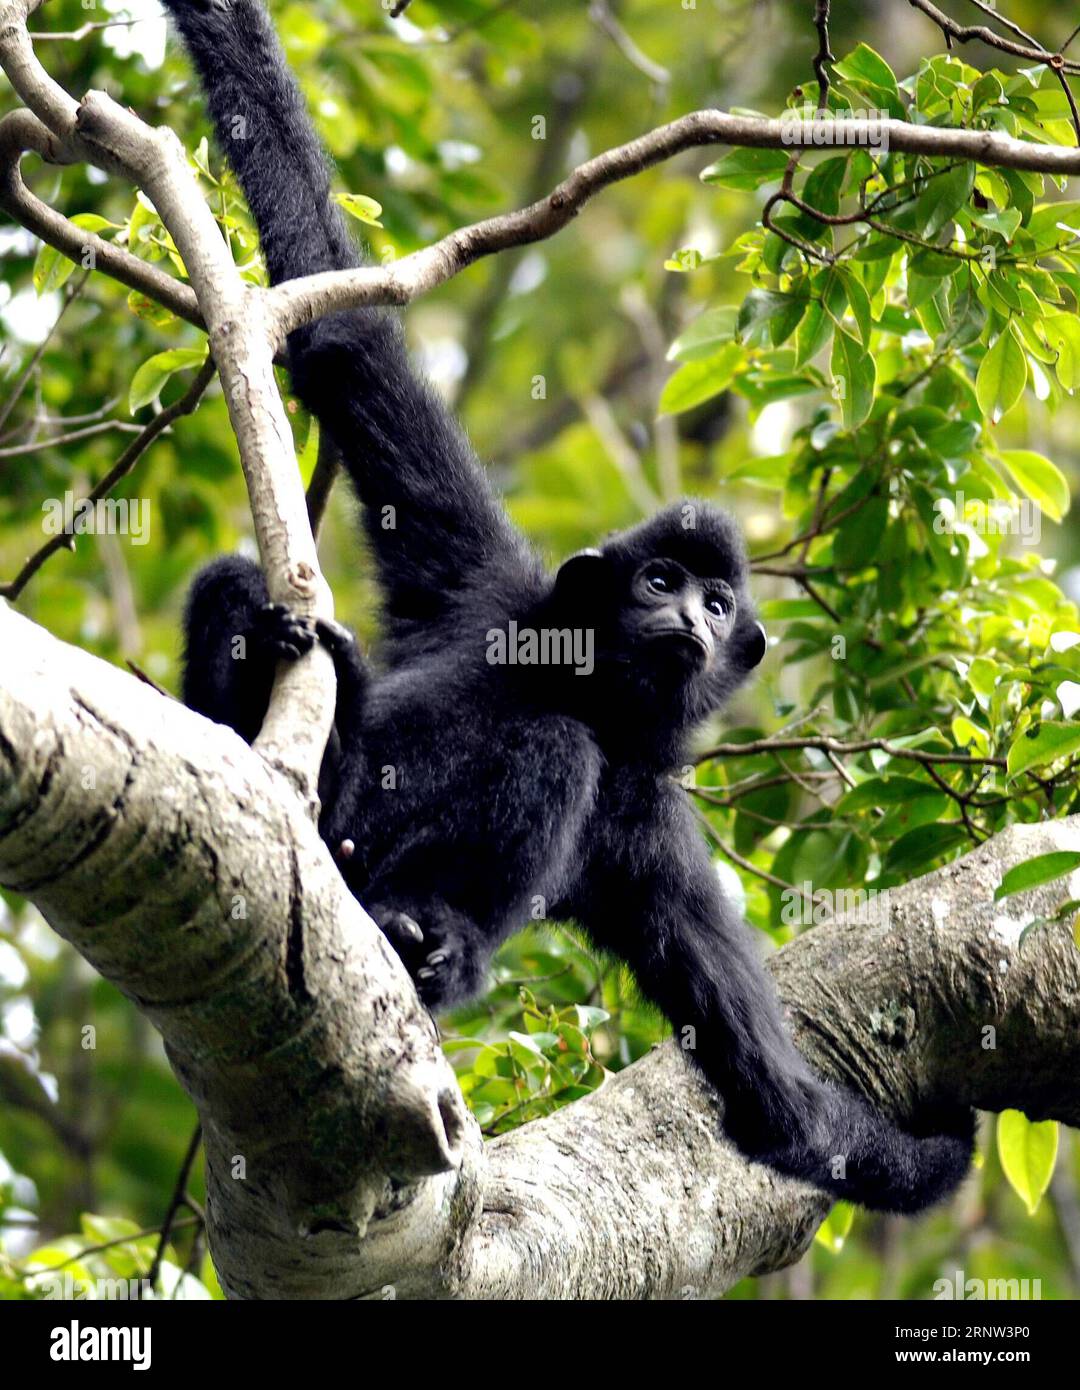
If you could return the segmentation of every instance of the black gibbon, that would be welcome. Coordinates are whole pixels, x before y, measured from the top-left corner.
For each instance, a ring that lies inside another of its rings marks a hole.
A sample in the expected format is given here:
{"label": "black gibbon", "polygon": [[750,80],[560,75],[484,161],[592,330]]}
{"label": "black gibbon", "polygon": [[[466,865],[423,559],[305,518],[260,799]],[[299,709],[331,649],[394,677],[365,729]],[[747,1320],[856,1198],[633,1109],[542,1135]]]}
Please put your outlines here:
{"label": "black gibbon", "polygon": [[[429,1008],[443,1008],[480,991],[494,947],[536,915],[572,920],[631,967],[642,990],[695,1045],[688,1054],[723,1096],[725,1131],[745,1154],[868,1207],[912,1212],[939,1199],[960,1181],[970,1162],[974,1120],[968,1111],[918,1116],[913,1131],[900,1129],[859,1097],[818,1077],[793,1045],[749,929],[725,898],[684,793],[669,774],[684,761],[687,737],[762,661],[766,640],[747,592],[747,562],[738,529],[725,513],[703,502],[684,501],[549,573],[510,523],[456,422],[411,366],[396,317],[377,309],[334,313],[292,333],[288,347],[294,388],[335,442],[360,501],[385,603],[382,665],[371,673],[350,634],[333,624],[311,625],[272,605],[256,565],[232,556],[198,575],[187,608],[184,698],[191,707],[253,739],[265,712],[276,660],[297,657],[321,639],[334,655],[338,678],[335,724],[323,765],[321,831],[351,888],[399,952]],[[272,282],[358,265],[361,259],[330,196],[329,169],[269,20],[257,0],[166,0],[200,74],[221,146],[239,178],[256,221]],[[522,643],[556,642],[560,659],[536,662]],[[232,640],[248,637],[248,659],[232,660]]]}

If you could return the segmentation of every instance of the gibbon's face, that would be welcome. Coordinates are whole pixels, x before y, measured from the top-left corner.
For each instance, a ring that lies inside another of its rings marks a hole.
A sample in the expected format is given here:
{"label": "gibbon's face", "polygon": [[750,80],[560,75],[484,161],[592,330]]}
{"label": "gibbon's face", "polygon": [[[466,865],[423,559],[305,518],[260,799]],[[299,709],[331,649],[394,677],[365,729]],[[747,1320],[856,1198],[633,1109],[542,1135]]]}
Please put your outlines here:
{"label": "gibbon's face", "polygon": [[[552,611],[557,624],[594,629],[597,665],[606,702],[602,717],[618,720],[628,716],[639,695],[655,716],[675,728],[692,724],[718,708],[761,661],[768,645],[747,587],[748,567],[741,537],[732,517],[706,503],[678,503],[638,526],[608,539],[602,548],[579,552],[563,563],[554,580]],[[695,524],[684,525],[687,511]]]}
{"label": "gibbon's face", "polygon": [[673,559],[655,558],[641,565],[632,577],[630,600],[625,616],[625,635],[653,650],[662,664],[674,662],[693,671],[708,672],[713,668],[734,628],[736,616],[736,598],[731,586],[723,579],[697,576]]}

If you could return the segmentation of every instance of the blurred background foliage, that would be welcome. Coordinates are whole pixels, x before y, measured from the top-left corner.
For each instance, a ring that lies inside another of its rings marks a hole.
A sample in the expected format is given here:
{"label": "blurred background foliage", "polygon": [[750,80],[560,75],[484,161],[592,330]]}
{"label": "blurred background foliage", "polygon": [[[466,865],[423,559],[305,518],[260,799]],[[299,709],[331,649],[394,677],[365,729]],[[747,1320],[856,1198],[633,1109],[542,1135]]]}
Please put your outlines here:
{"label": "blurred background foliage", "polygon": [[[794,182],[805,202],[834,215],[876,198],[877,225],[829,229],[789,207],[773,207],[775,233],[761,228],[762,208],[784,171],[785,155],[695,151],[608,190],[556,239],[476,266],[411,309],[409,333],[425,367],[455,403],[523,529],[555,560],[684,490],[723,500],[740,515],[756,559],[756,589],[775,643],[759,678],[701,743],[701,760],[683,771],[725,880],[770,949],[801,928],[790,890],[886,889],[949,859],[1006,824],[1076,810],[1080,541],[1067,513],[1078,470],[1076,388],[1080,381],[1078,205],[1053,181],[854,149],[805,155]],[[377,256],[401,255],[460,225],[537,198],[583,159],[693,108],[720,106],[774,114],[817,98],[810,4],[770,0],[416,0],[395,24],[375,0],[317,0],[271,6],[317,121]],[[0,1297],[32,1297],[42,1272],[123,1279],[157,1270],[165,1296],[218,1296],[201,1237],[199,1163],[178,1187],[195,1120],[148,1025],[15,898],[0,904]],[[10,579],[42,541],[42,500],[85,495],[154,412],[184,392],[203,349],[198,332],[39,248],[26,232],[0,223],[0,580]],[[1080,1292],[1080,1206],[1076,1136],[1012,1120],[984,1127],[980,1166],[947,1209],[914,1223],[838,1210],[796,1268],[739,1286],[730,1297],[929,1298],[938,1278],[1039,1278],[1043,1298]],[[177,689],[180,605],[195,568],[220,551],[253,545],[244,489],[221,395],[213,385],[196,413],[172,425],[116,492],[149,503],[149,541],[90,536],[50,560],[17,598],[22,610],[61,636]],[[480,1124],[492,1135],[577,1098],[653,1046],[667,1031],[625,976],[568,929],[536,924],[502,950],[491,995],[444,1021],[446,1043]],[[1067,98],[1056,78],[974,43],[946,57],[938,29],[901,0],[867,0],[834,16],[832,105],[1075,144]],[[95,86],[182,134],[240,264],[262,277],[248,216],[207,132],[189,69],[153,1],[51,0],[32,27],[77,36],[39,43],[47,67],[75,95]],[[24,171],[39,197],[182,274],[152,207],[90,168],[50,169],[28,158]],[[351,498],[337,488],[320,544],[339,610],[369,642],[377,637],[377,599],[358,551]],[[1007,14],[1053,50],[1080,24],[1080,8],[1014,0]],[[863,751],[758,750],[776,732],[880,745]],[[174,1189],[187,1192],[166,1244],[157,1237]],[[1012,887],[1073,868],[1074,863],[1028,865]],[[302,467],[312,464],[307,422],[291,402]],[[984,523],[994,505],[1015,519],[1000,535]],[[1014,534],[1023,516],[1041,523],[1039,534]]]}

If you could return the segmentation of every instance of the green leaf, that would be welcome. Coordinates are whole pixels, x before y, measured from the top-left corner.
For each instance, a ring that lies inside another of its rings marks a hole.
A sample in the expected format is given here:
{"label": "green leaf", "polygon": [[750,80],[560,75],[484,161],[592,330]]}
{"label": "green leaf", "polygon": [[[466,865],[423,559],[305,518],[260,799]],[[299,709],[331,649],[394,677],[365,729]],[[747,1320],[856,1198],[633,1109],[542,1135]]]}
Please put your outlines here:
{"label": "green leaf", "polygon": [[841,815],[870,808],[907,803],[914,799],[940,796],[939,788],[928,782],[923,782],[911,777],[898,775],[885,778],[871,778],[848,791],[835,805],[835,812]]}
{"label": "green leaf", "polygon": [[889,848],[883,867],[891,875],[911,875],[926,869],[958,846],[966,842],[968,838],[963,826],[957,823],[940,823],[919,826],[899,837]]}
{"label": "green leaf", "polygon": [[978,403],[984,414],[995,422],[1005,415],[1020,399],[1027,381],[1027,360],[1014,329],[1009,325],[999,336],[982,360],[976,379],[976,394]]}
{"label": "green leaf", "polygon": [[973,744],[977,754],[984,755],[988,752],[989,744],[986,732],[965,716],[959,715],[953,718],[951,724],[951,731],[958,746],[963,749]]}
{"label": "green leaf", "polygon": [[764,183],[780,179],[786,168],[790,153],[782,150],[739,148],[733,150],[702,171],[700,177],[703,182],[744,191],[754,190]]}
{"label": "green leaf", "polygon": [[[38,295],[58,289],[65,283],[76,268],[77,262],[48,244],[42,244],[36,256],[32,274],[32,282]],[[109,228],[117,229],[119,225],[96,213],[81,213],[69,219],[75,226],[88,231],[97,233]]]}
{"label": "green leaf", "polygon": [[127,297],[127,307],[132,314],[158,327],[165,327],[173,323],[176,317],[171,311],[138,291],[132,290]]}
{"label": "green leaf", "polygon": [[39,296],[62,287],[76,268],[75,262],[50,245],[42,244],[37,253],[33,267],[32,280],[36,292]]}
{"label": "green leaf", "polygon": [[831,1253],[837,1254],[842,1251],[847,1236],[852,1228],[856,1207],[845,1201],[839,1201],[833,1206],[815,1234],[815,1242],[821,1245]]}
{"label": "green leaf", "polygon": [[857,276],[849,271],[840,270],[839,274],[842,280],[848,303],[858,328],[860,339],[865,347],[869,347],[872,324],[871,301],[866,289]]}
{"label": "green leaf", "polygon": [[807,306],[807,299],[776,291],[753,289],[747,295],[739,311],[736,324],[737,336],[742,343],[778,346],[794,331]]}
{"label": "green leaf", "polygon": [[1001,236],[1006,243],[1011,243],[1023,219],[1019,209],[1010,208],[1000,212],[983,211],[969,206],[966,210],[968,218],[978,226],[990,232]]}
{"label": "green leaf", "polygon": [[842,188],[848,165],[848,156],[844,155],[825,160],[814,168],[807,177],[802,192],[803,201],[828,216],[835,216],[839,211]]}
{"label": "green leaf", "polygon": [[99,233],[107,229],[120,230],[122,224],[115,223],[97,213],[82,213],[74,216],[70,219],[75,226],[94,233]]}
{"label": "green leaf", "polygon": [[833,321],[826,313],[821,303],[815,300],[809,303],[796,331],[795,340],[795,368],[801,368],[824,346],[833,330]]}
{"label": "green leaf", "polygon": [[972,107],[974,111],[986,103],[996,104],[1001,101],[1004,96],[1004,89],[997,74],[993,72],[985,72],[974,85],[971,92]]}
{"label": "green leaf", "polygon": [[1058,352],[1056,372],[1063,388],[1072,392],[1080,383],[1080,322],[1073,314],[1060,314],[1051,316],[1044,320],[1044,328],[1048,344]]}
{"label": "green leaf", "polygon": [[381,205],[375,200],[364,195],[348,193],[335,193],[332,200],[339,204],[345,211],[358,220],[366,224],[378,227],[383,226],[379,220],[383,210]]}
{"label": "green leaf", "polygon": [[1041,767],[1071,755],[1080,749],[1080,724],[1057,721],[1043,721],[1024,730],[1011,746],[1007,758],[1007,772],[1010,779],[1015,778],[1023,772]]}
{"label": "green leaf", "polygon": [[1024,229],[1035,241],[1038,249],[1043,250],[1069,242],[1077,235],[1076,229],[1080,229],[1080,201],[1068,201],[1042,206],[1032,213]]}
{"label": "green leaf", "polygon": [[724,306],[707,310],[698,316],[671,345],[667,354],[669,360],[689,361],[712,356],[719,347],[734,337],[737,313],[733,306]]}
{"label": "green leaf", "polygon": [[869,497],[863,506],[844,519],[837,530],[833,543],[833,562],[838,569],[844,571],[858,570],[873,562],[878,556],[881,538],[887,524],[889,501],[888,497],[882,494]]}
{"label": "green leaf", "polygon": [[690,409],[727,389],[744,359],[743,348],[737,343],[728,343],[717,354],[698,360],[692,360],[679,367],[665,384],[659,400],[660,414],[677,414]]}
{"label": "green leaf", "polygon": [[847,56],[835,64],[835,73],[851,81],[867,82],[874,86],[898,91],[897,80],[888,63],[872,48],[864,43],[859,43]]}
{"label": "green leaf", "polygon": [[978,340],[986,323],[987,311],[979,299],[973,287],[969,284],[957,296],[952,307],[952,321],[946,331],[945,338],[951,345],[957,348],[965,347]]}
{"label": "green leaf", "polygon": [[932,240],[968,201],[972,192],[975,176],[975,164],[965,161],[947,172],[928,179],[917,200],[915,216],[923,237]]}
{"label": "green leaf", "polygon": [[996,901],[1012,894],[1045,884],[1058,878],[1080,866],[1080,851],[1054,851],[1034,857],[1012,868],[1005,873],[994,895]]}
{"label": "green leaf", "polygon": [[310,484],[318,459],[320,432],[319,421],[317,417],[312,414],[305,443],[297,458],[302,483],[306,490]]}
{"label": "green leaf", "polygon": [[997,1128],[997,1146],[1002,1168],[1009,1183],[1024,1202],[1030,1215],[1034,1215],[1052,1177],[1058,1150],[1059,1129],[1055,1121],[1032,1122],[1021,1111],[1007,1110],[999,1114]]}
{"label": "green leaf", "polygon": [[844,425],[849,431],[866,421],[872,407],[876,377],[876,366],[873,358],[857,340],[838,327],[835,332],[830,366],[836,396]]}
{"label": "green leaf", "polygon": [[1055,522],[1060,522],[1070,506],[1070,491],[1067,479],[1057,466],[1040,454],[1027,450],[1008,450],[997,455],[1021,490],[1030,498]]}
{"label": "green leaf", "polygon": [[132,413],[157,399],[171,375],[178,371],[200,366],[206,361],[207,351],[206,346],[198,348],[175,348],[156,354],[141,365],[134,374],[129,391],[129,407]]}

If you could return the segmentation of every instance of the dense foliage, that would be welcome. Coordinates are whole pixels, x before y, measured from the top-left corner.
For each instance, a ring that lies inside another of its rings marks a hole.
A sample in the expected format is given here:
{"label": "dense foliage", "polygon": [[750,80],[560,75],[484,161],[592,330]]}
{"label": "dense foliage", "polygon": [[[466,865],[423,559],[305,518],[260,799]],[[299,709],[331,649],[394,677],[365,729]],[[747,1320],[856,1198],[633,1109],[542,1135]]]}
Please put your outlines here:
{"label": "dense foliage", "polygon": [[[611,189],[557,240],[486,263],[414,307],[409,326],[429,368],[455,398],[524,530],[556,557],[685,490],[725,500],[746,526],[772,650],[758,682],[707,735],[682,777],[725,878],[755,925],[776,945],[820,919],[845,891],[880,896],[1011,824],[1080,811],[1080,544],[1063,526],[1078,471],[1074,390],[1080,383],[1080,202],[1046,176],[850,144],[812,150],[698,152]],[[818,98],[808,6],[644,0],[609,9],[632,53],[577,3],[417,0],[396,28],[367,0],[273,7],[341,176],[342,200],[381,256],[402,254],[459,225],[539,196],[575,162],[684,111],[715,104],[813,113]],[[33,1293],[35,1269],[117,1279],[145,1274],[195,1120],[145,1022],[55,939],[27,905],[7,899],[0,926],[0,1297]],[[42,500],[83,494],[113,465],[130,431],[184,391],[206,350],[196,329],[3,226],[0,301],[0,581],[42,543]],[[58,634],[176,688],[178,610],[197,564],[251,534],[224,405],[212,390],[195,414],[176,423],[115,493],[149,503],[147,544],[100,536],[50,559],[19,596],[20,608]],[[914,1226],[836,1211],[804,1265],[737,1294],[928,1297],[940,1275],[1041,1278],[1044,1298],[1080,1290],[1076,1143],[1012,1113],[984,1134],[985,1163],[948,1210]],[[480,1125],[493,1135],[576,1099],[652,1046],[664,1031],[625,978],[569,930],[537,924],[502,950],[491,995],[446,1021],[446,1044]],[[1076,144],[1066,77],[982,50],[942,52],[940,33],[905,7],[882,5],[834,23],[829,111],[1007,133],[1036,143]],[[238,263],[263,276],[251,225],[230,175],[206,142],[188,71],[174,48],[160,61],[156,20],[103,32],[50,45],[44,59],[73,92],[98,84],[182,135]],[[91,171],[26,164],[40,197],[181,276],[184,267],[149,202]],[[375,595],[355,555],[352,502],[338,489],[321,545],[340,611],[372,638]],[[200,1240],[198,1173],[161,1270],[164,1291],[202,1296],[216,1286]],[[999,893],[1066,878],[1080,854],[1021,865]],[[76,0],[57,0],[37,27],[75,30],[88,16]],[[314,467],[315,433],[291,401],[301,469]],[[1039,25],[1037,6],[1016,4],[1014,18]],[[1060,913],[1078,912],[1062,886]]]}

